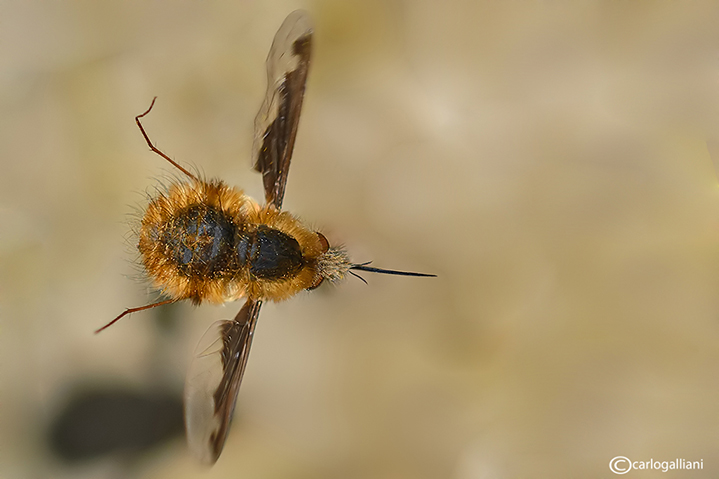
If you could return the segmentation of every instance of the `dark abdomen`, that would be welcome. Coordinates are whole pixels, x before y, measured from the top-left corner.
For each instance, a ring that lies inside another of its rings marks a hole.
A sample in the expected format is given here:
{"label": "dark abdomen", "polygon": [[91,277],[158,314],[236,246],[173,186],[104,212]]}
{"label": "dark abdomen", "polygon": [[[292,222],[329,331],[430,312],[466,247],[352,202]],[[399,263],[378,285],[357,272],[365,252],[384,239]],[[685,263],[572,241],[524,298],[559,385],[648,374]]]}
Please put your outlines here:
{"label": "dark abdomen", "polygon": [[238,263],[234,247],[239,228],[225,214],[205,205],[194,205],[175,216],[165,230],[161,241],[166,246],[168,255],[177,266],[180,273],[189,276],[199,276],[213,279],[224,276],[233,276],[242,266]]}

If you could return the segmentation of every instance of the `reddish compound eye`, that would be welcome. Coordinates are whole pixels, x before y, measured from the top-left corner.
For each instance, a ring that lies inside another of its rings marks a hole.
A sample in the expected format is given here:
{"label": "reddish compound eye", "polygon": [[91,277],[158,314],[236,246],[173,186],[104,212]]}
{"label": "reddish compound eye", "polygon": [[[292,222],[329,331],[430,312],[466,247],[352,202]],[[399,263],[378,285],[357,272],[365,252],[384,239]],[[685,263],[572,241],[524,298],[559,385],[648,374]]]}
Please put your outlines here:
{"label": "reddish compound eye", "polygon": [[318,277],[315,281],[311,286],[307,288],[307,291],[309,291],[313,290],[317,288],[321,285],[325,278],[321,276],[318,276]]}
{"label": "reddish compound eye", "polygon": [[322,246],[322,252],[324,253],[328,251],[330,246],[328,241],[326,237],[321,233],[320,232],[316,232],[319,238],[320,242]]}

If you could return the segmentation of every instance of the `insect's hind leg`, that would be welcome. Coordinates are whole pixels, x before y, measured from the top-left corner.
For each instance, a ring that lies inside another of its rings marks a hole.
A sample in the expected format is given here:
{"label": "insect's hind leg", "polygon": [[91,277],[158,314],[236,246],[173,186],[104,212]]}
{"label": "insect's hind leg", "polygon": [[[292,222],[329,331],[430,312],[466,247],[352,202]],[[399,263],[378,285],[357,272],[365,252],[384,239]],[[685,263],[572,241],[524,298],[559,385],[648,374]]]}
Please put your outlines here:
{"label": "insect's hind leg", "polygon": [[135,120],[142,134],[151,150],[165,159],[185,174],[194,180],[199,181],[197,177],[192,174],[153,145],[142,125],[139,119],[145,116],[150,112],[153,107],[157,97],[154,97],[149,108],[143,113],[135,117]]}
{"label": "insect's hind leg", "polygon": [[96,330],[95,333],[96,334],[102,331],[115,323],[125,316],[132,313],[145,310],[164,305],[176,302],[178,299],[170,299],[139,307],[133,308],[129,308],[119,315],[114,319],[104,326]]}

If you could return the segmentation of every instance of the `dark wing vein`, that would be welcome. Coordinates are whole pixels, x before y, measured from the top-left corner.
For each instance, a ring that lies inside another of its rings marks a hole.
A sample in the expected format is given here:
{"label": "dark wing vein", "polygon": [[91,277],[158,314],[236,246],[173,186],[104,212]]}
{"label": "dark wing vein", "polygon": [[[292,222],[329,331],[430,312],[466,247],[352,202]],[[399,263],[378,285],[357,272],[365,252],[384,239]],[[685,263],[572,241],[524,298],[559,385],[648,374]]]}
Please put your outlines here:
{"label": "dark wing vein", "polygon": [[214,324],[205,335],[198,346],[198,351],[188,373],[185,392],[186,422],[188,443],[193,453],[206,463],[212,464],[218,459],[223,448],[232,418],[240,386],[246,366],[257,320],[262,301],[248,299],[232,321],[221,321]]}
{"label": "dark wing vein", "polygon": [[312,28],[308,13],[298,10],[288,16],[278,31],[274,39],[267,59],[268,87],[265,99],[255,120],[255,132],[253,148],[254,168],[263,175],[266,202],[280,209],[282,204],[303,101],[311,54]]}
{"label": "dark wing vein", "polygon": [[223,345],[222,353],[223,373],[222,379],[214,395],[215,403],[215,414],[220,418],[219,429],[210,435],[211,447],[215,456],[215,461],[219,457],[225,442],[237,400],[239,390],[246,366],[257,320],[261,305],[261,301],[248,300],[238,313],[234,320],[225,324],[222,331]]}

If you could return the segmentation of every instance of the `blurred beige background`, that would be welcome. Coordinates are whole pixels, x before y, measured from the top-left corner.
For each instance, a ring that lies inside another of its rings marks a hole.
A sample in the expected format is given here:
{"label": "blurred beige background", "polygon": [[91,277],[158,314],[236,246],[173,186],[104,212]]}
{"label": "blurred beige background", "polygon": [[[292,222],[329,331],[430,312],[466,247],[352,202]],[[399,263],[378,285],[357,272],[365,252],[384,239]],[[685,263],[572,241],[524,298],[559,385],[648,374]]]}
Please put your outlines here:
{"label": "blurred beige background", "polygon": [[[669,2],[281,1],[156,2],[0,2],[0,478],[452,478],[456,479],[613,477],[607,463],[618,454],[637,460],[704,460],[702,473],[670,472],[665,477],[715,477],[719,472],[719,192],[719,5],[707,2]],[[253,120],[265,91],[265,56],[283,17],[298,7],[310,11],[316,26],[314,60],[284,207],[350,248],[355,259],[383,267],[437,273],[433,280],[366,275],[369,287],[354,279],[263,309],[231,433],[220,461],[209,472],[196,465],[180,436],[134,456],[118,453],[78,462],[63,461],[48,444],[48,430],[80,387],[120,387],[140,393],[159,390],[179,392],[195,343],[214,320],[232,318],[241,304],[173,308],[164,323],[159,312],[136,314],[96,337],[91,332],[127,307],[142,305],[154,298],[136,276],[128,221],[145,196],[171,170],[145,146],[132,118],[160,97],[145,124],[152,139],[171,156],[261,197],[261,181],[249,164]],[[634,471],[625,477],[657,477]]]}

